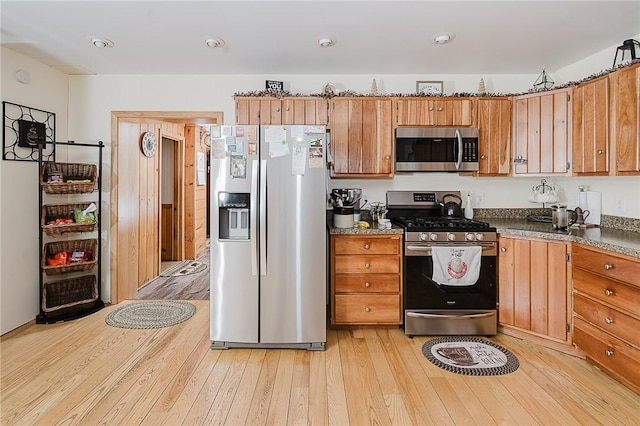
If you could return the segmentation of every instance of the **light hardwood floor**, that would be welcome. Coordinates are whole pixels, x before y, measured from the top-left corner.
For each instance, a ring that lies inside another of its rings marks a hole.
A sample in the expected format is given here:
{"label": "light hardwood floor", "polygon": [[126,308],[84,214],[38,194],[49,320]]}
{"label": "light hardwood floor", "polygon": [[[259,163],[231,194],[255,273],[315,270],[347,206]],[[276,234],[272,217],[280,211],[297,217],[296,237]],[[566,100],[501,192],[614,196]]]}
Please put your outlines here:
{"label": "light hardwood floor", "polygon": [[490,377],[462,376],[439,369],[422,356],[421,347],[428,337],[407,338],[398,328],[329,330],[326,351],[243,349],[211,350],[209,346],[209,306],[207,301],[191,301],[198,307],[195,316],[180,325],[154,330],[119,329],[106,325],[105,316],[117,306],[108,307],[90,316],[73,321],[48,325],[29,325],[2,337],[0,344],[1,366],[0,424],[165,425],[195,424],[266,425],[309,424],[320,425],[377,424],[420,425],[435,424],[480,425],[501,424],[582,425],[603,424],[640,425],[640,397],[583,360],[503,335],[491,339],[510,349],[520,360],[520,368],[512,374]]}

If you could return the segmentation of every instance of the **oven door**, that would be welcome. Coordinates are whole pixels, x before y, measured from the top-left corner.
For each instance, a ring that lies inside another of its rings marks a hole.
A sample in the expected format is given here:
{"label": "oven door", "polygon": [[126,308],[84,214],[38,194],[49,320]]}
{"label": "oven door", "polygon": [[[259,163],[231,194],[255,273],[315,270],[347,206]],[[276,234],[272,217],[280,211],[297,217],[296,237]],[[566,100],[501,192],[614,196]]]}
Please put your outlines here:
{"label": "oven door", "polygon": [[[480,243],[472,244],[482,246],[482,253],[479,277],[475,284],[466,286],[451,286],[438,284],[433,279],[433,260],[431,254],[431,248],[434,244],[415,243],[405,242],[404,262],[403,297],[405,316],[404,326],[406,334],[413,335],[467,334],[490,335],[497,333],[497,279],[496,264],[497,246],[495,242]],[[448,246],[457,244],[442,244]]]}
{"label": "oven door", "polygon": [[496,261],[497,248],[495,243],[483,243],[482,248],[482,254],[479,278],[474,285],[466,286],[450,286],[438,284],[432,280],[433,272],[433,263],[430,246],[413,243],[406,243],[404,261],[404,292],[405,298],[404,303],[405,309],[496,309],[497,286]]}

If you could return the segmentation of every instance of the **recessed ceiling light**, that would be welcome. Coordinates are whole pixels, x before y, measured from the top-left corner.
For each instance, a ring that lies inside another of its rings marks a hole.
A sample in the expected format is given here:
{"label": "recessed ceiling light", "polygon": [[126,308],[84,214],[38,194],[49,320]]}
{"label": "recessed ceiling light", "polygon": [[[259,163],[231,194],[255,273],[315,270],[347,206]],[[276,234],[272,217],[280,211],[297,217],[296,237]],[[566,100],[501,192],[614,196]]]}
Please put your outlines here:
{"label": "recessed ceiling light", "polygon": [[210,38],[205,40],[206,45],[211,48],[215,48],[222,47],[225,45],[225,41],[219,38]]}
{"label": "recessed ceiling light", "polygon": [[438,44],[445,44],[450,42],[454,40],[455,38],[455,34],[453,33],[438,33],[440,34],[436,34],[432,37],[433,43]]}
{"label": "recessed ceiling light", "polygon": [[319,46],[325,48],[334,46],[336,44],[336,40],[328,37],[321,37],[318,41]]}
{"label": "recessed ceiling light", "polygon": [[110,40],[102,38],[92,38],[91,41],[94,46],[98,48],[110,48],[114,47],[114,43]]}

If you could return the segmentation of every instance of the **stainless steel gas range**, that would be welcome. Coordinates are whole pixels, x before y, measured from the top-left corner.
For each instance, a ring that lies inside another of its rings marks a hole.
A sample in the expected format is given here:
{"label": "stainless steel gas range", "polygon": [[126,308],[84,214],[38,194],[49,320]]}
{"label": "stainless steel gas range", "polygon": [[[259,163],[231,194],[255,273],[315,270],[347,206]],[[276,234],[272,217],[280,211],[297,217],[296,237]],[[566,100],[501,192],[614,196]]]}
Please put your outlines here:
{"label": "stainless steel gas range", "polygon": [[497,333],[497,246],[496,229],[481,221],[446,215],[441,203],[446,194],[460,195],[460,191],[389,191],[386,198],[388,215],[392,222],[404,228],[403,280],[404,332],[411,337],[415,335],[493,335]]}

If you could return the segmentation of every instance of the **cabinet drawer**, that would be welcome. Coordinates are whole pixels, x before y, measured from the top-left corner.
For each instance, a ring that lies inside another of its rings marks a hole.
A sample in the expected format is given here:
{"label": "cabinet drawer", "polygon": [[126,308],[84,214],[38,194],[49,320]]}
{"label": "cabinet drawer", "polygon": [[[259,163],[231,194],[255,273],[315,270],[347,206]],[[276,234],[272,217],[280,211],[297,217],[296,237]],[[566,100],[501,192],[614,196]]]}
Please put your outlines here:
{"label": "cabinet drawer", "polygon": [[640,288],[630,286],[592,274],[581,269],[575,269],[572,275],[573,289],[614,306],[640,316]]}
{"label": "cabinet drawer", "polygon": [[401,320],[400,309],[400,295],[396,294],[392,295],[335,295],[335,324],[399,324]]}
{"label": "cabinet drawer", "polygon": [[377,238],[373,237],[362,237],[345,236],[341,237],[335,237],[334,254],[338,255],[345,254],[393,254],[398,255],[400,252],[400,236],[394,237],[381,237]]}
{"label": "cabinet drawer", "polygon": [[400,273],[400,256],[335,256],[335,274],[348,273]]}
{"label": "cabinet drawer", "polygon": [[335,293],[381,293],[385,292],[390,293],[398,293],[400,290],[400,276],[397,274],[353,274],[349,275],[340,275],[335,277]]}
{"label": "cabinet drawer", "polygon": [[629,283],[637,283],[640,272],[640,262],[637,262],[611,254],[607,254],[590,250],[575,243],[572,249],[572,262],[574,267],[580,268],[597,274],[605,277]]}
{"label": "cabinet drawer", "polygon": [[612,375],[629,387],[633,389],[637,392],[640,392],[640,351],[637,349],[602,331],[578,318],[574,318],[574,323],[573,340],[574,344],[582,350],[586,355],[590,359],[601,366]]}
{"label": "cabinet drawer", "polygon": [[573,301],[573,306],[574,312],[585,320],[593,324],[609,333],[640,347],[640,333],[637,332],[640,330],[640,321],[619,311],[608,307],[585,297],[579,294],[574,294]]}

